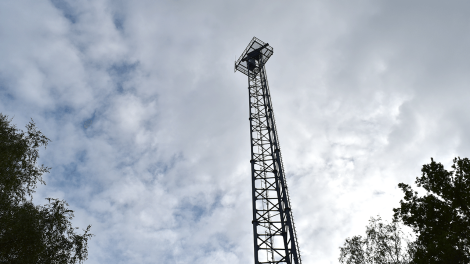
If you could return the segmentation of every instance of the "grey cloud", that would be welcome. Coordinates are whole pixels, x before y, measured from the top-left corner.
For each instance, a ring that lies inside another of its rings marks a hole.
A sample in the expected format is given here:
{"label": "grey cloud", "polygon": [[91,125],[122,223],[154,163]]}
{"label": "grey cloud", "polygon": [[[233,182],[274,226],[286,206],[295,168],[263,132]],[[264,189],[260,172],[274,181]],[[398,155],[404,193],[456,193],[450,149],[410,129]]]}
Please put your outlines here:
{"label": "grey cloud", "polygon": [[[466,119],[468,84],[468,4],[458,1],[444,4],[436,1],[405,2],[363,1],[352,3],[329,1],[302,2],[200,1],[157,2],[153,1],[54,1],[50,2],[19,1],[0,4],[0,54],[0,108],[21,127],[32,117],[43,132],[53,140],[42,156],[42,162],[54,168],[34,198],[38,202],[48,196],[66,199],[76,211],[76,224],[83,227],[90,223],[96,236],[91,241],[89,263],[154,263],[156,259],[169,263],[246,263],[252,261],[252,250],[247,90],[245,76],[233,73],[233,62],[254,35],[275,47],[267,69],[294,213],[304,263],[337,263],[338,249],[346,237],[362,233],[370,216],[380,214],[387,220],[402,196],[396,185],[400,182],[412,183],[429,156],[449,163],[453,155],[467,156],[469,142],[465,137],[469,127]],[[85,131],[83,122],[93,116],[93,123]]]}

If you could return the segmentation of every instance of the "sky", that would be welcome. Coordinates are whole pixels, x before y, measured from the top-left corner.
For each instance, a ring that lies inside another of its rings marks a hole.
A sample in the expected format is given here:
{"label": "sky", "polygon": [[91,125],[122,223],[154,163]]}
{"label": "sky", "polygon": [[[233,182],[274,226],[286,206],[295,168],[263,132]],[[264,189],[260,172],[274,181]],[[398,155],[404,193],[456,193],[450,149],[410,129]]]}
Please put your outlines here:
{"label": "sky", "polygon": [[74,211],[73,225],[83,229],[92,224],[88,264],[125,263],[253,263],[250,155],[247,78],[233,71],[234,62],[254,36],[269,44],[275,50],[266,67],[303,264],[338,263],[339,250],[346,238],[364,234],[369,218],[378,215],[389,221],[404,195],[397,186],[401,182],[414,186],[423,164],[429,163],[431,157],[449,167],[454,157],[470,157],[469,91],[470,79],[470,3],[466,1],[419,1],[341,0],[286,1],[276,0],[200,1],[92,0],[7,0],[0,2],[0,112],[13,118],[13,123],[23,129],[32,117],[36,125],[52,142],[40,152],[40,162],[53,169],[44,178],[47,184],[38,187],[33,202],[45,204],[45,197],[65,199]]}

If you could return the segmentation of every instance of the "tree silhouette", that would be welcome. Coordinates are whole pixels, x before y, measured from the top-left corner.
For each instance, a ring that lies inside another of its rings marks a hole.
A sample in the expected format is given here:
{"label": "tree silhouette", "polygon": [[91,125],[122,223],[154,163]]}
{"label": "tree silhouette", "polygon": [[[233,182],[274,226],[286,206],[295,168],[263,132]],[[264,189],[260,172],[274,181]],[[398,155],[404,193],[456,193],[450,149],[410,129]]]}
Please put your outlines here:
{"label": "tree silhouette", "polygon": [[410,237],[402,231],[399,223],[395,221],[389,224],[383,223],[381,218],[379,216],[376,218],[371,217],[369,224],[366,229],[366,237],[362,238],[362,236],[355,236],[351,238],[347,238],[343,247],[340,247],[340,254],[339,261],[343,264],[365,264],[392,263],[396,264],[409,263],[414,253],[414,243],[410,241]]}
{"label": "tree silhouette", "polygon": [[37,160],[39,156],[38,147],[47,145],[50,140],[37,130],[33,121],[28,124],[26,133],[16,128],[6,116],[0,113],[0,263],[82,263],[88,256],[87,241],[93,235],[89,233],[91,225],[85,229],[83,235],[76,234],[71,222],[73,215],[73,211],[67,208],[68,204],[65,201],[51,198],[47,199],[49,203],[43,206],[32,204],[32,198],[37,182],[45,184],[41,176],[51,169],[43,166],[37,166]]}
{"label": "tree silhouette", "polygon": [[422,187],[427,191],[426,195],[419,197],[417,191],[413,192],[409,185],[402,183],[398,185],[405,194],[404,201],[400,200],[400,208],[394,208],[394,219],[401,219],[405,225],[410,226],[417,235],[416,248],[416,253],[413,259],[414,263],[470,263],[470,255],[469,239],[470,231],[470,159],[457,157],[453,160],[452,171],[447,171],[441,163],[436,163],[431,157],[431,163],[423,165],[422,176],[416,179],[417,186]]}

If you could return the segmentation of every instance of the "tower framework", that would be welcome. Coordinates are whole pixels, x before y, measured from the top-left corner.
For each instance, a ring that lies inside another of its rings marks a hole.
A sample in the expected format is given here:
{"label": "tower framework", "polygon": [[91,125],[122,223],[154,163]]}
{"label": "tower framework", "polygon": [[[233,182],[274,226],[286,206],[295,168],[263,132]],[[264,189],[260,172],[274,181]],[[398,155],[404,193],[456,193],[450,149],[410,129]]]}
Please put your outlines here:
{"label": "tower framework", "polygon": [[255,264],[267,263],[272,264],[300,264],[301,260],[290,202],[283,165],[270,94],[265,67],[266,63],[273,53],[273,48],[266,43],[254,37],[235,64],[235,71],[239,71],[248,76],[249,110],[251,149],[252,198],[253,216],[254,252]]}

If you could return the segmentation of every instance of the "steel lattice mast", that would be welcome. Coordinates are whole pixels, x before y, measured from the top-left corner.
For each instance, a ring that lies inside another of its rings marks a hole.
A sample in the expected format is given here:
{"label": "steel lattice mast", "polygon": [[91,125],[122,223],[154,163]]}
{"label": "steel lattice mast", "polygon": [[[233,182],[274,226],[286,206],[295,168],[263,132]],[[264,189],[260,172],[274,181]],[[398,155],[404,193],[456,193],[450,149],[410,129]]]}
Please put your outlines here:
{"label": "steel lattice mast", "polygon": [[252,191],[254,250],[255,264],[267,263],[272,264],[277,263],[300,264],[301,260],[290,203],[281,154],[267,78],[265,68],[265,64],[273,53],[273,48],[260,40],[254,37],[240,57],[235,63],[235,71],[239,71],[248,76],[249,103],[250,113],[249,117],[250,123],[251,151]]}

